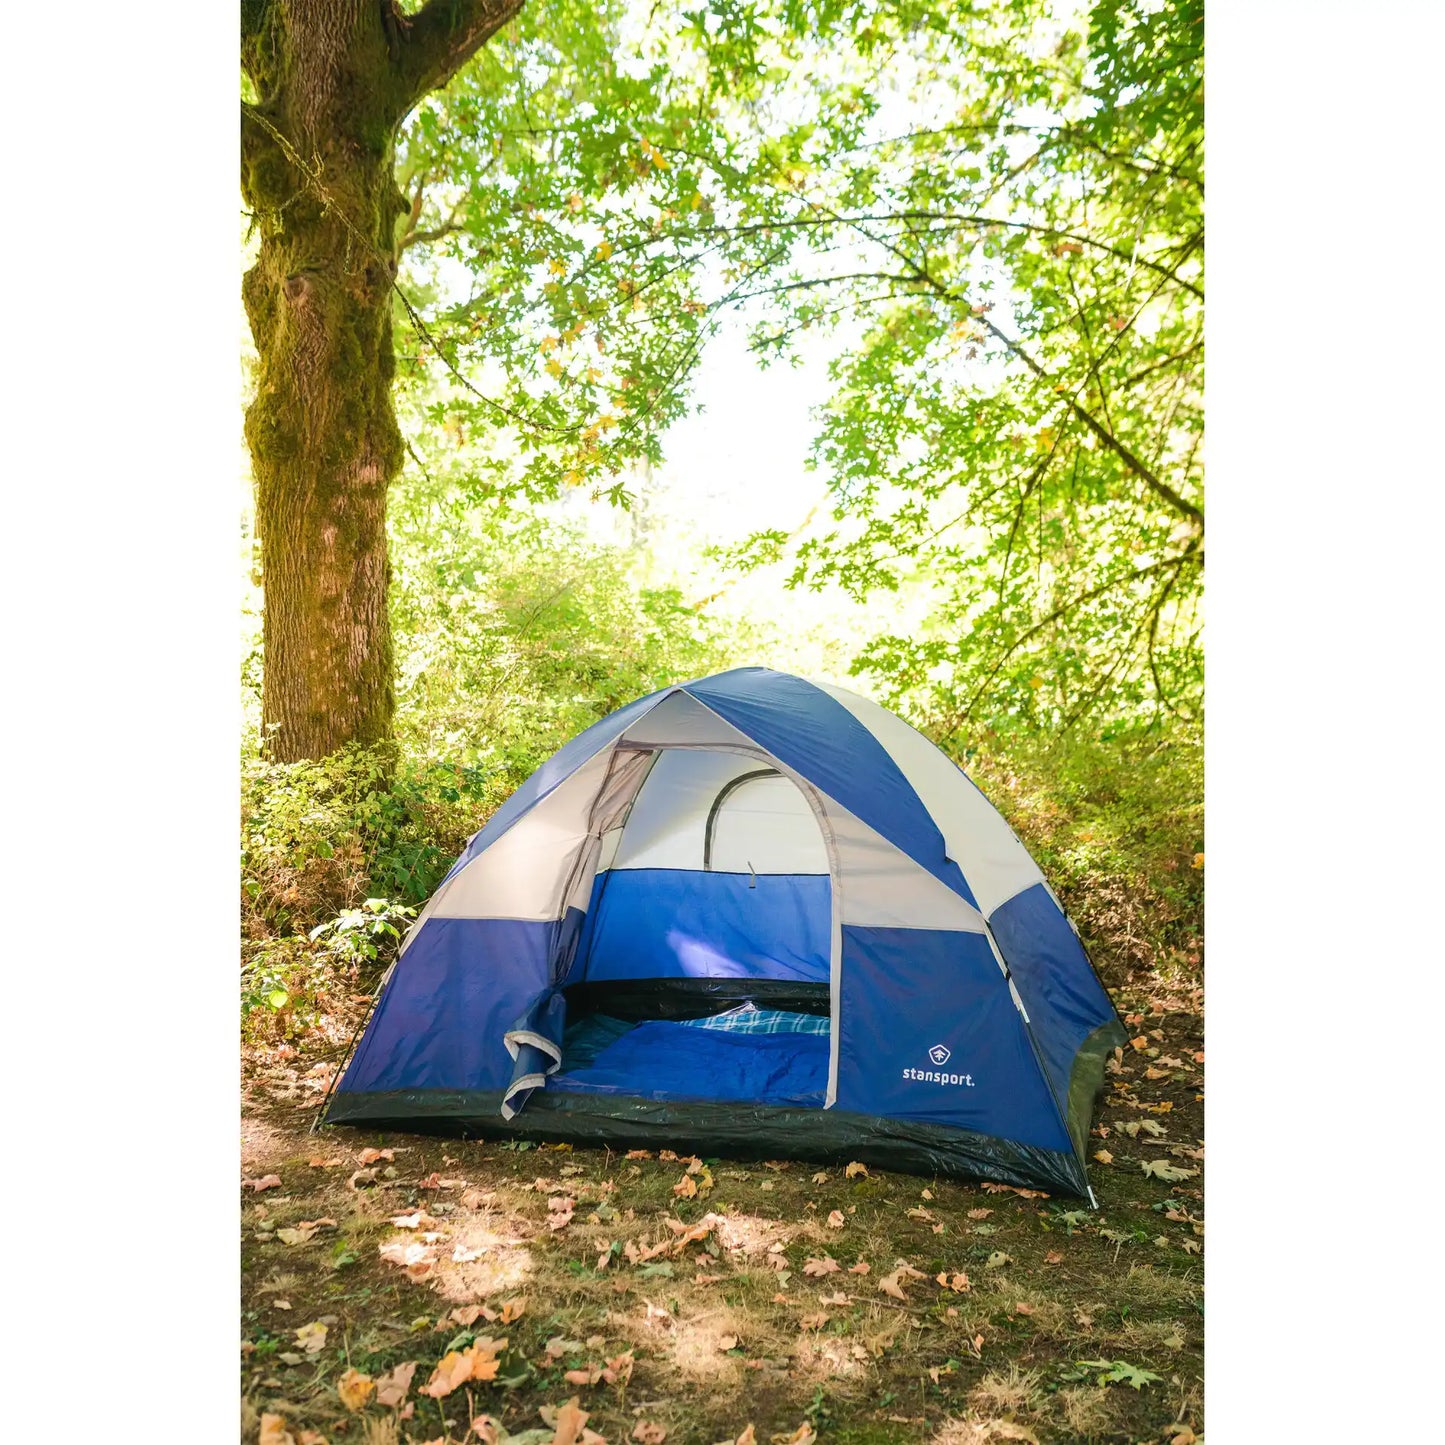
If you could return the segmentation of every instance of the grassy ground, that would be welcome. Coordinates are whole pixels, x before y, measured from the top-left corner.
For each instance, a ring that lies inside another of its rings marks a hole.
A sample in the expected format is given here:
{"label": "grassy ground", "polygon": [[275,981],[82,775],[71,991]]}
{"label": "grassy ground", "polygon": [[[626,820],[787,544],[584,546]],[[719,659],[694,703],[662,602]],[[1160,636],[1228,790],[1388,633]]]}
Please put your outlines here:
{"label": "grassy ground", "polygon": [[[1097,1213],[1069,1200],[854,1168],[630,1156],[599,1150],[440,1140],[339,1128],[306,1133],[334,1066],[284,1045],[246,1054],[243,1211],[242,1440],[268,1445],[420,1442],[585,1440],[572,1399],[606,1442],[864,1442],[1111,1441],[1192,1443],[1202,1432],[1202,1023],[1198,990],[1148,993],[1115,989],[1136,1038],[1110,1070],[1091,1145]],[[401,1403],[377,1403],[389,1373],[415,1361],[415,1374]],[[421,1392],[449,1350],[451,1372],[472,1375],[443,1396]]]}

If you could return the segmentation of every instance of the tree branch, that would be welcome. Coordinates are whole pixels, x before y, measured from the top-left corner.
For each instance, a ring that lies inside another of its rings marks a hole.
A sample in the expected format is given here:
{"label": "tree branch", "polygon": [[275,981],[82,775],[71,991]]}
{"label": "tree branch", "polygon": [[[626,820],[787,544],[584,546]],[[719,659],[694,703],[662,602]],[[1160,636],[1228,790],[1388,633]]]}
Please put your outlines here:
{"label": "tree branch", "polygon": [[401,29],[396,73],[401,116],[406,114],[428,93],[445,85],[494,33],[521,11],[524,0],[429,0]]}

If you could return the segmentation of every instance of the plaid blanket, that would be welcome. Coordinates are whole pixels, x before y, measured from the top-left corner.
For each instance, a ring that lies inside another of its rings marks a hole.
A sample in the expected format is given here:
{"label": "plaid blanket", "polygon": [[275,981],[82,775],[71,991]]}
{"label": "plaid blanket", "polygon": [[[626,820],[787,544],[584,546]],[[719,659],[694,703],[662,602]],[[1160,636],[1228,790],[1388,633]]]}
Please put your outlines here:
{"label": "plaid blanket", "polygon": [[827,1035],[831,1029],[829,1016],[759,1008],[750,1001],[723,1013],[686,1021],[683,1026],[747,1034],[768,1034],[785,1033]]}

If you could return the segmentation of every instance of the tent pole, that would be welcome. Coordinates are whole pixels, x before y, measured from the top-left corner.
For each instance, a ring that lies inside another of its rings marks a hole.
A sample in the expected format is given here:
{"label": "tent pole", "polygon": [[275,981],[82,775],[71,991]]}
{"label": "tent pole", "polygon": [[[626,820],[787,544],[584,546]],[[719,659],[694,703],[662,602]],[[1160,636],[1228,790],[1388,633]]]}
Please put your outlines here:
{"label": "tent pole", "polygon": [[317,1131],[341,1076],[350,1060],[351,1055],[364,1028],[374,1011],[380,990],[379,987],[373,995],[366,1010],[351,1037],[345,1049],[322,1102],[308,1130],[308,1135],[314,1135]]}

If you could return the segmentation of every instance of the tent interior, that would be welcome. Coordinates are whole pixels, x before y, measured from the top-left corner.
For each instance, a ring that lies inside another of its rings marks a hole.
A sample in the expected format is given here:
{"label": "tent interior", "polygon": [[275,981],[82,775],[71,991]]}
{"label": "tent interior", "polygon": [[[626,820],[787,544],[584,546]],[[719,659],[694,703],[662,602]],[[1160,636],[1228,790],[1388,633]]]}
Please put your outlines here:
{"label": "tent interior", "polygon": [[667,1100],[740,1101],[823,1107],[829,1077],[833,908],[829,850],[812,801],[758,750],[688,746],[626,749],[616,752],[590,819],[591,846],[580,854],[570,896],[587,906],[561,986],[568,1010],[560,1068],[547,1078],[547,1089]]}

